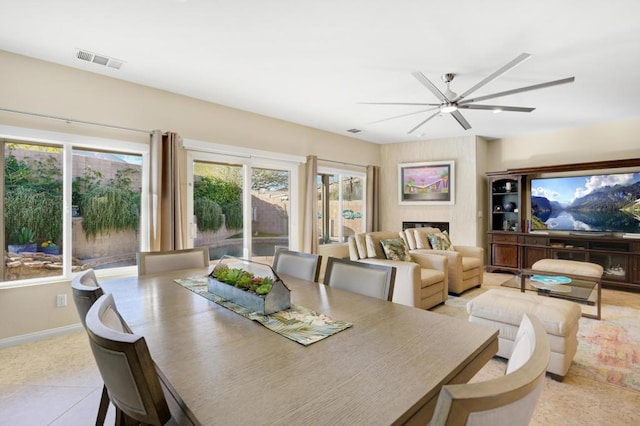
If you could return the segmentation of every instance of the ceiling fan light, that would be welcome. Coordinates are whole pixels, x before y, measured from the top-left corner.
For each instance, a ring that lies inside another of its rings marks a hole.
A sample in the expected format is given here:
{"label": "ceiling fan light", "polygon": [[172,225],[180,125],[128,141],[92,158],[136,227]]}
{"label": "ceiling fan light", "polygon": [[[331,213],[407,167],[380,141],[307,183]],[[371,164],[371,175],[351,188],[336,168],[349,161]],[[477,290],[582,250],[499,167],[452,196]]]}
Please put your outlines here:
{"label": "ceiling fan light", "polygon": [[440,107],[440,112],[445,113],[451,113],[457,111],[458,107],[454,104],[445,104]]}

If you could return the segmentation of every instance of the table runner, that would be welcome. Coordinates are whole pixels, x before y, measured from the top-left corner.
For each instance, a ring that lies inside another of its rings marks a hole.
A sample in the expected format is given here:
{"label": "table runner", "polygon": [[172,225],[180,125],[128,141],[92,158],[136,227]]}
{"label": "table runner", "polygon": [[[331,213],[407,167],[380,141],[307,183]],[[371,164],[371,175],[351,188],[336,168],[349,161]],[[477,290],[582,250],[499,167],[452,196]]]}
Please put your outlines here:
{"label": "table runner", "polygon": [[299,305],[292,304],[291,308],[268,315],[263,315],[253,312],[248,309],[224,299],[208,291],[208,283],[207,276],[194,276],[183,279],[174,279],[176,283],[201,296],[247,318],[258,322],[267,328],[283,336],[306,346],[351,327],[353,324],[345,321],[334,320],[325,315]]}

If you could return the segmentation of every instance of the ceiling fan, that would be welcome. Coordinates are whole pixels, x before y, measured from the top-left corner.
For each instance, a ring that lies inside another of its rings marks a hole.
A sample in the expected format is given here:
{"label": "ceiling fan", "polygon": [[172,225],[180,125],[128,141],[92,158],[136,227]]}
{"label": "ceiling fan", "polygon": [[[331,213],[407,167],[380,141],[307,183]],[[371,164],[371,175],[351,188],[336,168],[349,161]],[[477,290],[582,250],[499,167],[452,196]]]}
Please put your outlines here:
{"label": "ceiling fan", "polygon": [[440,91],[422,72],[412,72],[413,76],[436,96],[438,103],[398,102],[369,102],[361,104],[380,105],[403,105],[426,106],[431,108],[395,116],[372,122],[371,124],[408,116],[433,111],[437,111],[426,118],[408,132],[410,134],[436,116],[442,113],[450,114],[466,131],[472,127],[459,111],[465,109],[486,110],[496,112],[506,111],[515,112],[531,112],[536,108],[477,104],[477,102],[523,92],[541,89],[549,87],[573,82],[576,77],[571,77],[491,94],[469,99],[466,98],[474,92],[529,58],[531,54],[523,53],[460,95],[450,90],[449,85],[456,75],[452,73],[443,74],[442,79],[447,86],[444,92]]}

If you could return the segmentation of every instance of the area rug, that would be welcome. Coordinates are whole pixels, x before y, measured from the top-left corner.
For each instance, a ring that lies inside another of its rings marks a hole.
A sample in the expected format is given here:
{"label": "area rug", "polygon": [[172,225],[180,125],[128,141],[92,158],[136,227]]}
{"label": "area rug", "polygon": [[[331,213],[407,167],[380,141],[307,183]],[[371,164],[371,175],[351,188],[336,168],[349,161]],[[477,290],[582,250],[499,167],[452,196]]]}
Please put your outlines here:
{"label": "area rug", "polygon": [[190,278],[174,280],[177,284],[248,319],[258,322],[267,328],[289,339],[306,346],[335,334],[352,326],[349,322],[333,319],[323,314],[314,311],[303,306],[292,304],[291,308],[268,315],[262,315],[224,299],[208,291],[207,284],[207,276],[195,276]]}
{"label": "area rug", "polygon": [[[579,322],[578,341],[578,349],[568,373],[616,386],[640,392],[640,309],[611,305],[603,302],[602,309],[602,320],[596,320],[582,317]],[[466,305],[468,301],[488,290],[488,288],[480,288],[467,291],[459,297],[450,296],[446,303],[433,309],[434,312],[458,318],[467,319]]]}

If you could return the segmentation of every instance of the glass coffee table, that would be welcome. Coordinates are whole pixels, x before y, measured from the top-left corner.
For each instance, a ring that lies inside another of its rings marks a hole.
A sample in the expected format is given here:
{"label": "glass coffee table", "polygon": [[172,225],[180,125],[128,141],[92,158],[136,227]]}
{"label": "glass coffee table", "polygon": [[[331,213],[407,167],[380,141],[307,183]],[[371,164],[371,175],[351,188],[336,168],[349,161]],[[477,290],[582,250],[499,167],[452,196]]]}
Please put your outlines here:
{"label": "glass coffee table", "polygon": [[537,270],[525,269],[521,271],[520,280],[520,289],[522,292],[529,291],[536,291],[538,295],[552,297],[570,300],[586,305],[595,307],[595,313],[583,312],[581,316],[601,320],[601,279],[577,275],[565,274],[560,275],[556,272],[546,272]]}

